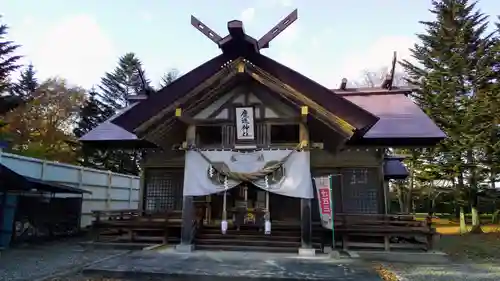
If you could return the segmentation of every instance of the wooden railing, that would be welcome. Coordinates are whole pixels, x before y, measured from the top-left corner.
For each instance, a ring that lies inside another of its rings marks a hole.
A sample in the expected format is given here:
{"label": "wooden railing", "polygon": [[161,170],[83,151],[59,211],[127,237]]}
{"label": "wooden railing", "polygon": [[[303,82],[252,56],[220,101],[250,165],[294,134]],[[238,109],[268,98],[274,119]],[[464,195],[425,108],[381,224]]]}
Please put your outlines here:
{"label": "wooden railing", "polygon": [[93,211],[94,220],[92,226],[93,237],[94,241],[100,241],[103,236],[111,237],[116,240],[124,240],[129,242],[140,241],[157,241],[163,243],[168,243],[169,239],[173,237],[171,231],[180,232],[182,211],[148,212],[137,210],[111,210],[109,211]]}
{"label": "wooden railing", "polygon": [[430,219],[423,221],[416,221],[414,217],[410,215],[351,214],[336,214],[334,222],[335,228],[335,232],[341,236],[344,250],[354,247],[381,248],[388,251],[392,248],[419,248],[429,250],[433,249],[433,243],[436,232],[432,226]]}
{"label": "wooden railing", "polygon": [[93,223],[97,222],[98,223],[105,220],[129,220],[139,216],[143,214],[143,211],[142,211],[135,209],[124,209],[120,210],[108,210],[102,211],[100,210],[96,211],[92,211],[92,217],[94,218]]}

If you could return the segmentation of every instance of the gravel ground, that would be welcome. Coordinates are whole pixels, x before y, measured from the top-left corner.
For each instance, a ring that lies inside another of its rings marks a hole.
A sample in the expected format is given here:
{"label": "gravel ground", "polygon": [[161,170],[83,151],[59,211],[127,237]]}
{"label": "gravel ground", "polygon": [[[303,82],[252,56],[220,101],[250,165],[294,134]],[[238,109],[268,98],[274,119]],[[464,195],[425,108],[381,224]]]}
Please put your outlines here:
{"label": "gravel ground", "polygon": [[469,281],[477,281],[482,280],[487,281],[500,280],[500,264],[473,264],[457,263],[437,265],[409,264],[404,264],[392,263],[390,264],[384,264],[385,267],[397,275],[400,281]]}
{"label": "gravel ground", "polygon": [[[40,244],[38,245],[27,245],[10,249],[1,253],[0,258],[0,280],[11,281],[17,281],[26,280],[33,281],[45,279],[52,275],[73,270],[78,270],[83,266],[102,259],[127,252],[124,250],[98,249],[86,249],[77,244],[82,240],[71,239],[67,239],[60,241]],[[49,280],[58,280],[56,279],[46,279]]]}

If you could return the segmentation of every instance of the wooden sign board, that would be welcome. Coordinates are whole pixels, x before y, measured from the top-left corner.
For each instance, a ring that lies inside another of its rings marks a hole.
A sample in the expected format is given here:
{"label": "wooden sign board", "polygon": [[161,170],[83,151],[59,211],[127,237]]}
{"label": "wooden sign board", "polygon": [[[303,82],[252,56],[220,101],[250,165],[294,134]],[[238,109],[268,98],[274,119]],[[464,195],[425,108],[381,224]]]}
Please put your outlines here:
{"label": "wooden sign board", "polygon": [[239,107],[235,108],[236,114],[235,113],[236,125],[236,141],[254,141],[255,139],[254,107]]}

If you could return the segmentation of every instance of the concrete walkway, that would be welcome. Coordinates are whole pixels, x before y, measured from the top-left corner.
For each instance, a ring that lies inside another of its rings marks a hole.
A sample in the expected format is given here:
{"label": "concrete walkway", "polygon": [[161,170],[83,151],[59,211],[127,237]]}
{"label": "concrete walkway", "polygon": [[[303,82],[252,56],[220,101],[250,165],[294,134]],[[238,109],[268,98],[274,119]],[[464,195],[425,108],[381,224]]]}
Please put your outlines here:
{"label": "concrete walkway", "polygon": [[42,280],[58,273],[79,271],[82,268],[87,265],[100,260],[122,254],[128,253],[130,251],[107,249],[85,249],[78,244],[81,239],[76,239],[66,239],[59,241],[40,243],[37,245],[30,245],[20,246],[5,250],[0,257],[0,280],[11,281]]}
{"label": "concrete walkway", "polygon": [[138,280],[143,278],[149,280],[209,280],[216,281],[229,280],[233,281],[246,280],[339,280],[377,281],[381,280],[375,270],[365,264],[351,260],[331,260],[328,256],[305,258],[300,258],[296,255],[235,252],[207,252],[197,251],[190,253],[180,253],[170,250],[162,251],[141,251],[110,259],[93,265],[84,269],[83,274],[87,276],[110,278],[118,278]]}

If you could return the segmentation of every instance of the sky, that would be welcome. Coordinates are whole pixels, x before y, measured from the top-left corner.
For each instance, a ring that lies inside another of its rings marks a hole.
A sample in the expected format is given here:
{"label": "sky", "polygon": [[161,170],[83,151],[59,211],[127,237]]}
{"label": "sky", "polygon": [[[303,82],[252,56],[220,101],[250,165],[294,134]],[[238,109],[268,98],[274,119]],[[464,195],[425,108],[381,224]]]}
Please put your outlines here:
{"label": "sky", "polygon": [[[360,79],[363,71],[377,71],[390,65],[393,51],[397,51],[398,59],[411,59],[409,50],[417,41],[415,34],[424,32],[419,20],[432,20],[430,0],[352,0],[348,1],[330,0],[249,0],[245,1],[215,0],[208,1],[196,0],[106,0],[81,0],[0,0],[2,22],[10,26],[8,38],[23,46],[18,51],[23,55],[23,64],[33,63],[41,79],[57,76],[65,78],[71,83],[87,88],[97,85],[104,73],[114,70],[119,57],[128,52],[135,52],[145,65],[147,75],[156,86],[163,74],[173,68],[185,73],[220,53],[219,47],[190,25],[190,16],[194,15],[221,36],[227,35],[227,22],[236,19],[243,21],[246,33],[258,39],[294,9],[298,8],[298,20],[270,43],[270,48],[262,51],[266,55],[290,67],[327,87],[337,87],[344,76],[351,81]],[[480,0],[477,7],[494,19],[500,13],[500,0]]]}

